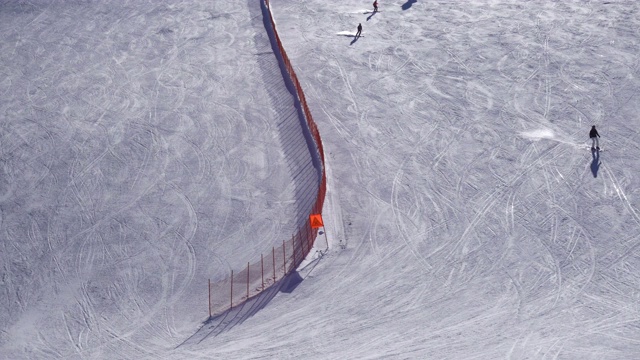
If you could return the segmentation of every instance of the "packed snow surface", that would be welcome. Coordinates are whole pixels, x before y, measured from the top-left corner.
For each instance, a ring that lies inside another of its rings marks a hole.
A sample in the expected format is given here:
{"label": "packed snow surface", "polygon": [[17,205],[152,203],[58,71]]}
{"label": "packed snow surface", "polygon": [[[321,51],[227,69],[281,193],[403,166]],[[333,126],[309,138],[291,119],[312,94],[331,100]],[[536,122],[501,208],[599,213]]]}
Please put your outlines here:
{"label": "packed snow surface", "polygon": [[[298,176],[290,167],[304,155],[303,146],[293,144],[282,121],[298,116],[266,32],[258,0],[234,1],[54,1],[0,1],[0,359],[383,359],[636,359],[640,353],[640,119],[640,8],[635,1],[470,0],[466,1],[379,1],[380,12],[374,13],[369,1],[271,0],[272,11],[285,48],[297,72],[325,146],[329,190],[323,215],[329,252],[300,272],[303,281],[290,291],[279,293],[257,314],[219,334],[188,342],[207,318],[207,280],[223,277],[290,236],[304,215]],[[587,132],[596,124],[605,152],[591,151]],[[359,22],[366,37],[353,38]]]}

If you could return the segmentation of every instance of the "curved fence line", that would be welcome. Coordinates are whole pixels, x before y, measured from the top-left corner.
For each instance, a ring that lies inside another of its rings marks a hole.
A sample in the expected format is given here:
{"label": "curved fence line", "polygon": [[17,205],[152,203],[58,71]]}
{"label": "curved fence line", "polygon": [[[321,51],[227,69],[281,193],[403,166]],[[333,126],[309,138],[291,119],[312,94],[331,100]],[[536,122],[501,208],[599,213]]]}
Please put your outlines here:
{"label": "curved fence line", "polygon": [[303,132],[316,167],[318,168],[318,189],[316,197],[309,214],[298,214],[306,217],[306,221],[290,239],[283,239],[282,244],[261,255],[260,260],[247,263],[247,267],[238,271],[232,271],[227,279],[213,283],[209,280],[209,318],[219,315],[244,303],[258,296],[293,272],[302,262],[311,250],[314,244],[318,231],[311,227],[309,215],[322,213],[326,190],[326,181],[324,152],[320,135],[307,104],[305,95],[296,74],[279,37],[270,8],[269,0],[260,0],[264,19],[265,27],[281,67],[285,82],[295,98],[295,105],[304,124]]}

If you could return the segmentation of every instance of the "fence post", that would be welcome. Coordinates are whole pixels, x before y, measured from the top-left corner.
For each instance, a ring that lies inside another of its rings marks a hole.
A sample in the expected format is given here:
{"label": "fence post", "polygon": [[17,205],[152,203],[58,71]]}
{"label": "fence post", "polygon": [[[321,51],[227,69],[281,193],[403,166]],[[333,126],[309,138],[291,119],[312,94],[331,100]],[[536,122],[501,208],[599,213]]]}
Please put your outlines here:
{"label": "fence post", "polygon": [[234,308],[233,307],[233,283],[234,279],[233,270],[231,270],[231,275],[230,298],[231,298],[230,309]]}
{"label": "fence post", "polygon": [[264,286],[265,288],[264,281],[264,263],[263,254],[261,254],[261,270],[262,286],[262,290],[260,291],[264,291]]}
{"label": "fence post", "polygon": [[311,226],[311,224],[309,221],[307,227],[306,225],[307,230],[308,248],[310,254],[311,250],[311,249],[313,245],[313,236],[314,230]]}
{"label": "fence post", "polygon": [[309,222],[309,225],[307,227],[307,235],[309,254],[311,251],[312,245],[313,245],[312,241],[313,235],[313,228],[312,230],[311,225]]}
{"label": "fence post", "polygon": [[208,279],[208,306],[209,318],[211,318],[211,283],[210,279]]}
{"label": "fence post", "polygon": [[314,230],[311,226],[310,220],[309,222],[307,222],[306,228],[308,244],[308,249],[310,253],[311,251],[313,234],[313,230]]}
{"label": "fence post", "polygon": [[295,235],[292,235],[292,243],[293,261],[292,268],[296,268],[297,267],[296,256],[295,237]]}
{"label": "fence post", "polygon": [[327,251],[329,248],[328,237],[327,232],[325,227],[323,227],[324,235],[325,235],[326,247]]}
{"label": "fence post", "polygon": [[276,273],[275,256],[275,248],[273,245],[272,249],[273,261],[273,281],[275,285],[276,279]]}
{"label": "fence post", "polygon": [[283,242],[283,277],[286,276],[286,244],[284,239]]}
{"label": "fence post", "polygon": [[247,266],[247,301],[249,298],[249,278],[250,280],[249,276],[250,264],[248,261]]}

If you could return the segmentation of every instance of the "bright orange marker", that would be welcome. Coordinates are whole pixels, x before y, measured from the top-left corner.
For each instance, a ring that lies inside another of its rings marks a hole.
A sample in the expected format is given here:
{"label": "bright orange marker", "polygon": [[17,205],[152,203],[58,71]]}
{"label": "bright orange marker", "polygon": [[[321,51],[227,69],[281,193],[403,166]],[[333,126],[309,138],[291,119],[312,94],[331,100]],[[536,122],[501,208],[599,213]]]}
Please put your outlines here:
{"label": "bright orange marker", "polygon": [[311,214],[310,217],[310,223],[312,228],[319,228],[324,226],[321,214]]}

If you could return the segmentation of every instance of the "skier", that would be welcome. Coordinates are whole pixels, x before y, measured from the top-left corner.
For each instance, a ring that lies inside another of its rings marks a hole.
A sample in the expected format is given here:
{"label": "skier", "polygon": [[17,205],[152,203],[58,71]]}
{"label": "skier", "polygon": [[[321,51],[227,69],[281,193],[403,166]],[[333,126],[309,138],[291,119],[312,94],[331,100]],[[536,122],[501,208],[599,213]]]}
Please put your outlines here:
{"label": "skier", "polygon": [[599,141],[598,139],[600,136],[597,130],[595,125],[593,125],[589,133],[590,138],[592,141],[592,148],[593,150],[595,145],[595,149],[599,150]]}
{"label": "skier", "polygon": [[373,2],[374,12],[377,12],[378,10],[378,4],[377,0],[376,0]]}
{"label": "skier", "polygon": [[362,26],[360,22],[357,28],[357,32],[355,36],[357,38],[361,36],[362,28]]}

